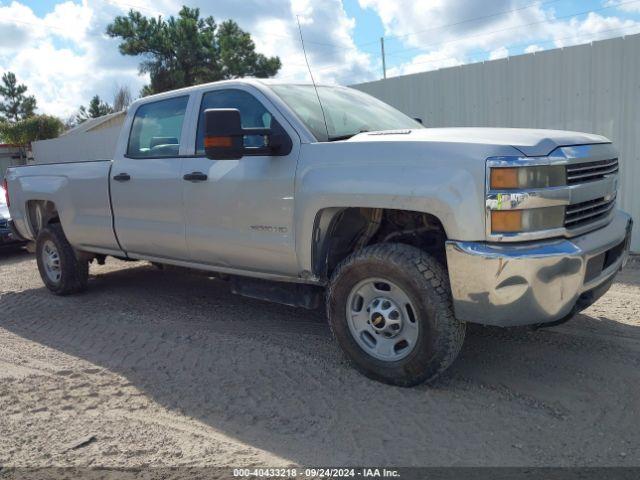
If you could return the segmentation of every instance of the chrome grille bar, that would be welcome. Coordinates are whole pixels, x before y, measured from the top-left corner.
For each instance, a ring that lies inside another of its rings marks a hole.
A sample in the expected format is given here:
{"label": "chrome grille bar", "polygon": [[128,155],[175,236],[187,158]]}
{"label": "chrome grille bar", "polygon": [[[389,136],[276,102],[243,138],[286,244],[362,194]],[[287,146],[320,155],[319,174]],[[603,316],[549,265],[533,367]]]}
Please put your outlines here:
{"label": "chrome grille bar", "polygon": [[600,168],[607,168],[615,165],[616,167],[618,164],[618,159],[614,157],[614,159],[607,161],[608,160],[585,163],[567,165],[567,172],[575,172],[579,171],[590,170]]}
{"label": "chrome grille bar", "polygon": [[566,209],[564,226],[570,228],[575,227],[579,225],[591,222],[608,214],[615,207],[615,198],[608,200],[602,198],[594,200],[572,205]]}
{"label": "chrome grille bar", "polygon": [[613,174],[618,172],[618,159],[615,158],[610,160],[605,160],[593,162],[573,164],[566,166],[567,183],[572,184],[594,180],[600,179],[607,175]]}
{"label": "chrome grille bar", "polygon": [[608,199],[602,198],[580,203],[567,206],[566,213],[568,215],[572,215],[589,209],[596,208],[603,206],[608,205],[615,200],[615,196],[613,199]]}

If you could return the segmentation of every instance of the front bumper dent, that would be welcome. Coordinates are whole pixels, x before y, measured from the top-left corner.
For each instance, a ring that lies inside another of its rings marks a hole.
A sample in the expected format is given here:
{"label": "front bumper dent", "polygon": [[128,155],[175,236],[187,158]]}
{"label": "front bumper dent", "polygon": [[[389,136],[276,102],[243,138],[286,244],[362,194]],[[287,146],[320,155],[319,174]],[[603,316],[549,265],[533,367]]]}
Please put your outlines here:
{"label": "front bumper dent", "polygon": [[511,326],[548,323],[558,321],[590,305],[606,292],[616,274],[625,265],[628,255],[632,220],[625,212],[617,211],[612,221],[605,227],[571,239],[566,239],[530,242],[522,244],[493,244],[489,243],[448,241],[446,247],[448,266],[455,312],[459,319],[470,322],[500,326]]}

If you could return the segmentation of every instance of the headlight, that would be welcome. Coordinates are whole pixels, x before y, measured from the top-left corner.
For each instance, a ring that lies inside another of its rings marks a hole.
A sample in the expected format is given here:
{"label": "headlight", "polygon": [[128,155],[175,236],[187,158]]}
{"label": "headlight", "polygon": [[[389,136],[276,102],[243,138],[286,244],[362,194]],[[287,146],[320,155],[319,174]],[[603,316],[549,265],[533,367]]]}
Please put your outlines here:
{"label": "headlight", "polygon": [[564,227],[565,206],[556,206],[552,207],[539,208],[520,210],[497,210],[491,211],[491,232],[494,234],[530,232]]}
{"label": "headlight", "polygon": [[566,185],[566,178],[565,167],[562,165],[545,166],[511,167],[493,167],[490,171],[490,186],[491,190],[532,189],[553,187]]}

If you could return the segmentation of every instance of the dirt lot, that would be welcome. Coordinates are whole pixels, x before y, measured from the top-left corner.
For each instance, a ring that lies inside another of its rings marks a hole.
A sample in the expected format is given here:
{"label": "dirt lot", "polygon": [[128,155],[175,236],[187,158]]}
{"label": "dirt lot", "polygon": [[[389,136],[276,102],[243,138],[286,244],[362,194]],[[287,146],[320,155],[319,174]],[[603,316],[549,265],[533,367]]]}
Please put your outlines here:
{"label": "dirt lot", "polygon": [[541,331],[471,327],[458,363],[435,385],[403,390],[370,381],[349,368],[331,338],[322,314],[232,296],[224,283],[194,274],[160,271],[145,263],[125,263],[113,260],[93,268],[88,294],[60,299],[43,289],[32,255],[0,253],[0,466],[103,466],[114,467],[156,465],[276,466],[285,465],[526,465],[639,466],[640,460],[640,263],[636,259],[619,277],[613,289],[597,304],[566,325]]}

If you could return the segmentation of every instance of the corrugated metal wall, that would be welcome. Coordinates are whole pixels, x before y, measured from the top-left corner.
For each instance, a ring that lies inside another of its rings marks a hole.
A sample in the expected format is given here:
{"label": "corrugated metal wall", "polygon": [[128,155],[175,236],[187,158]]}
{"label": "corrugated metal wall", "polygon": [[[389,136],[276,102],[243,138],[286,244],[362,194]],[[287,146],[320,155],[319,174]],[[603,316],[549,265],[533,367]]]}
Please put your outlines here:
{"label": "corrugated metal wall", "polygon": [[601,134],[611,139],[620,151],[621,170],[619,206],[633,216],[635,223],[631,249],[640,253],[640,34],[571,47],[393,78],[353,86],[387,102],[413,117],[421,117],[426,125],[437,127],[464,126],[548,128],[580,131]]}

